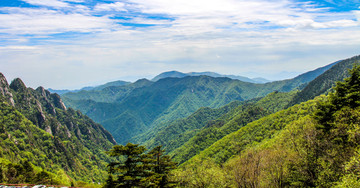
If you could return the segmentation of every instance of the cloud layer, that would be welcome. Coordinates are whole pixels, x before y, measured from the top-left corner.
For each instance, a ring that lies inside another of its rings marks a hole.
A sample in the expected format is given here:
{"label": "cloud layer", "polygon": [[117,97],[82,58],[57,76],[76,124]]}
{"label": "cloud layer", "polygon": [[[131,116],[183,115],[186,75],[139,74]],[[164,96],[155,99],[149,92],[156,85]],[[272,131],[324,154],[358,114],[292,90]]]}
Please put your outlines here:
{"label": "cloud layer", "polygon": [[310,70],[337,60],[359,54],[360,38],[359,26],[360,22],[359,2],[333,4],[329,1],[253,0],[153,0],[95,1],[73,0],[23,0],[14,5],[14,3],[2,3],[0,9],[0,64],[1,70],[8,78],[22,77],[32,87],[41,86],[57,88],[72,88],[95,84],[118,79],[133,79],[149,76],[153,76],[163,71],[176,70],[187,72],[194,71],[211,71],[255,77],[261,76],[270,79],[284,79],[283,73],[288,72],[287,77],[294,76],[298,73]]}

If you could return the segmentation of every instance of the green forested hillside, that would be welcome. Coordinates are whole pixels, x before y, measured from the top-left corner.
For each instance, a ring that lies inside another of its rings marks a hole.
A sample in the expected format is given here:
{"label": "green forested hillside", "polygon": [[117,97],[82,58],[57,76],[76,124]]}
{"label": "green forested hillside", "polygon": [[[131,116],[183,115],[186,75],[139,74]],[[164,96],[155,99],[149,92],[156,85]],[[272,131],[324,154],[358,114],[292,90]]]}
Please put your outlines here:
{"label": "green forested hillside", "polygon": [[[41,86],[35,90],[26,87],[24,83],[19,79],[15,79],[9,86],[4,76],[0,73],[0,142],[1,146],[0,159],[0,174],[1,182],[16,183],[35,183],[58,184],[70,185],[71,182],[75,184],[80,181],[91,182],[102,182],[106,177],[106,166],[110,159],[104,152],[108,150],[116,143],[110,133],[83,114],[70,108],[66,108],[57,94],[51,94]],[[27,175],[22,174],[25,171],[29,171]]]}
{"label": "green forested hillside", "polygon": [[306,87],[295,96],[292,102],[290,102],[289,106],[315,98],[315,97],[325,93],[329,92],[332,87],[334,86],[337,81],[341,81],[348,76],[348,74],[347,69],[351,69],[354,63],[359,63],[360,61],[360,56],[356,56],[351,58],[343,60],[338,62],[327,71],[320,75],[315,79],[309,83]]}
{"label": "green forested hillside", "polygon": [[211,122],[205,127],[198,131],[197,130],[197,134],[177,148],[175,149],[169,148],[170,154],[176,162],[182,163],[186,161],[203,150],[207,148],[217,141],[221,139],[225,136],[240,129],[242,127],[246,125],[251,122],[278,111],[284,109],[287,105],[292,99],[297,92],[293,90],[293,92],[286,93],[274,92],[259,100],[253,101],[249,101],[233,110],[232,114],[227,114]]}
{"label": "green forested hillside", "polygon": [[67,102],[67,98],[68,99],[72,101],[84,101],[88,100],[96,102],[112,102],[117,100],[121,100],[128,95],[135,89],[151,85],[153,83],[150,81],[145,79],[141,79],[134,83],[125,84],[121,85],[110,85],[105,84],[95,88],[97,89],[89,90],[83,90],[76,92],[69,92],[62,95],[61,95],[65,102],[66,103],[68,103],[77,107],[76,103]]}
{"label": "green forested hillside", "polygon": [[189,116],[185,118],[173,121],[167,126],[163,129],[160,130],[154,129],[154,131],[148,134],[141,134],[133,139],[137,141],[137,142],[144,143],[144,145],[150,148],[160,145],[162,145],[167,152],[171,151],[182,145],[191,138],[204,127],[214,123],[220,117],[224,118],[225,115],[229,116],[237,111],[234,110],[240,105],[244,104],[244,102],[234,101],[229,104],[224,106],[220,108],[213,109],[208,107],[203,107],[198,110]]}
{"label": "green forested hillside", "polygon": [[226,136],[212,145],[196,156],[196,158],[203,159],[210,158],[214,159],[217,163],[222,163],[226,161],[234,155],[238,153],[244,149],[262,141],[270,138],[278,131],[284,128],[288,124],[296,120],[301,117],[312,113],[315,107],[316,103],[315,101],[308,101],[308,102],[298,105],[289,108],[267,116],[256,121],[250,123],[236,131]]}
{"label": "green forested hillside", "polygon": [[360,140],[359,132],[360,128],[360,66],[357,65],[351,72],[350,77],[337,84],[333,92],[326,96],[322,96],[267,116],[248,124],[237,131],[226,136],[209,147],[182,165],[180,169],[174,172],[180,187],[195,187],[199,186],[210,187],[340,187],[356,187],[360,186],[359,152]]}
{"label": "green forested hillside", "polygon": [[[113,134],[114,138],[120,143],[124,144],[129,142],[139,141],[135,137],[141,134],[150,135],[165,128],[173,121],[178,119],[187,117],[200,108],[205,107],[218,108],[231,102],[237,100],[242,101],[264,96],[274,91],[287,92],[310,81],[323,72],[325,68],[322,68],[315,71],[303,74],[293,79],[262,84],[256,84],[243,82],[226,78],[216,78],[205,76],[178,78],[167,78],[154,82],[144,80],[125,86],[106,88],[100,91],[72,93],[63,96],[65,103],[69,106],[81,111],[96,121],[100,123]],[[134,84],[141,85],[135,87]]]}

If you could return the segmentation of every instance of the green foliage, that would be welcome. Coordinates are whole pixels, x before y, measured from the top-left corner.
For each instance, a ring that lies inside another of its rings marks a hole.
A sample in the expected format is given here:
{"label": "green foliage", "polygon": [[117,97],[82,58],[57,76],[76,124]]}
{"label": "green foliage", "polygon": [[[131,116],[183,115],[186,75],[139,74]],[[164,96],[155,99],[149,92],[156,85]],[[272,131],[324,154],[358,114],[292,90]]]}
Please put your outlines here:
{"label": "green foliage", "polygon": [[[139,82],[145,82],[145,84],[136,83],[122,86],[107,88],[100,91],[82,91],[78,93],[71,93],[63,95],[65,103],[69,106],[78,109],[96,121],[100,123],[110,131],[118,142],[122,144],[129,142],[144,143],[150,139],[153,139],[158,132],[164,130],[172,121],[187,117],[200,108],[205,107],[218,108],[231,102],[236,100],[241,101],[262,97],[274,91],[287,92],[304,84],[315,78],[322,71],[316,71],[301,75],[293,79],[262,84],[257,84],[244,82],[227,78],[216,78],[204,76],[177,78],[167,78],[154,82],[144,80]],[[158,143],[150,143],[151,147]],[[142,137],[137,136],[141,134],[146,136]]]}
{"label": "green foliage", "polygon": [[0,182],[4,182],[12,184],[22,183],[35,184],[62,185],[66,185],[67,181],[61,178],[50,172],[43,170],[35,169],[32,163],[27,160],[23,161],[19,163],[12,163],[9,161],[5,160],[1,160],[0,165]]}
{"label": "green foliage", "polygon": [[226,187],[230,187],[231,183],[230,179],[228,176],[219,165],[215,163],[210,159],[204,160],[197,160],[193,163],[186,166],[180,168],[172,172],[174,175],[174,180],[178,182],[178,187],[184,187],[211,188]]}
{"label": "green foliage", "polygon": [[303,102],[315,98],[315,97],[323,94],[327,94],[335,84],[337,81],[341,81],[345,78],[349,76],[348,68],[349,69],[351,69],[354,64],[358,64],[360,61],[360,56],[356,56],[351,58],[343,60],[338,62],[325,72],[317,77],[313,80],[303,89],[299,92],[289,104],[289,106]]}
{"label": "green foliage", "polygon": [[145,142],[145,146],[152,148],[157,146],[155,145],[163,145],[167,152],[170,152],[184,144],[186,142],[204,127],[209,125],[215,120],[227,114],[236,113],[232,111],[238,106],[244,102],[235,101],[218,109],[205,108],[201,108],[188,117],[183,119],[173,121],[169,125],[162,129],[150,132],[153,134],[143,134],[136,137],[139,142]]}
{"label": "green foliage", "polygon": [[[359,66],[355,66],[350,72],[350,77],[337,85],[328,97],[322,96],[270,115],[248,124],[237,131],[226,136],[182,165],[181,169],[201,169],[201,163],[213,157],[216,163],[224,167],[218,168],[219,174],[225,174],[226,178],[221,180],[222,184],[237,187],[358,187],[360,176],[359,160],[360,126],[360,111],[358,93],[359,74],[360,70]],[[197,182],[199,178],[195,177],[182,179],[184,185],[188,185],[192,182]],[[211,170],[202,169],[202,174],[210,173]],[[324,119],[324,111],[332,116]]]}
{"label": "green foliage", "polygon": [[[176,184],[169,180],[169,172],[176,168],[176,163],[172,162],[169,156],[163,155],[165,151],[161,149],[161,146],[158,146],[151,150],[149,153],[145,154],[146,148],[137,144],[128,143],[127,145],[116,145],[107,153],[112,157],[117,157],[120,162],[113,162],[109,164],[109,175],[105,185],[105,187],[172,187]],[[114,180],[114,175],[116,177]]]}
{"label": "green foliage", "polygon": [[270,113],[278,110],[284,108],[296,93],[295,91],[288,93],[274,92],[259,100],[255,100],[247,102],[239,106],[230,113],[234,114],[232,115],[227,114],[202,129],[198,133],[182,146],[171,152],[170,155],[172,155],[175,161],[182,163],[199,153],[227,135],[238,130],[249,123],[270,114]]}
{"label": "green foliage", "polygon": [[173,187],[176,185],[174,181],[170,181],[169,178],[171,178],[171,176],[170,171],[177,168],[176,167],[177,163],[173,162],[170,157],[171,156],[165,155],[164,156],[165,150],[162,149],[162,146],[157,146],[151,150],[148,154],[149,159],[152,172],[151,176],[147,178],[147,181],[150,182],[147,186],[154,187]]}
{"label": "green foliage", "polygon": [[201,159],[208,158],[214,158],[216,162],[221,163],[226,161],[232,156],[249,147],[266,139],[272,138],[274,134],[283,128],[289,123],[303,116],[310,114],[314,108],[315,103],[314,101],[310,101],[304,104],[296,105],[290,108],[267,116],[256,121],[250,123],[236,131],[224,137],[196,156]]}
{"label": "green foliage", "polygon": [[[145,156],[144,151],[146,150],[144,146],[141,146],[134,144],[129,143],[125,146],[120,145],[116,145],[107,153],[112,157],[117,157],[124,156],[125,160],[123,164],[118,162],[113,162],[109,164],[109,174],[115,173],[118,179],[109,184],[115,184],[115,186],[127,187],[131,187],[140,186],[142,181],[147,177],[146,171],[148,167],[144,160]],[[111,178],[109,178],[108,182],[111,182]]]}
{"label": "green foliage", "polygon": [[64,185],[70,185],[70,181],[100,182],[104,181],[106,172],[106,164],[111,160],[105,153],[115,142],[110,134],[101,126],[79,112],[70,108],[66,109],[60,98],[57,94],[51,94],[41,87],[35,90],[26,87],[20,79],[15,79],[9,87],[7,83],[2,85],[0,89],[10,91],[12,98],[7,98],[0,96],[0,159],[3,159],[14,165],[22,165],[22,161],[29,161],[34,167],[34,173],[30,176],[34,179],[30,181],[24,177],[28,176],[19,169],[15,171],[13,167],[7,172],[21,172],[22,176],[17,176],[11,180],[2,178],[2,182],[9,182],[20,183],[29,182],[60,183]]}
{"label": "green foliage", "polygon": [[324,129],[328,131],[335,125],[331,123],[334,119],[334,114],[342,108],[345,107],[349,107],[353,109],[360,106],[360,65],[354,65],[353,69],[349,71],[351,77],[345,78],[343,82],[338,82],[334,88],[335,91],[329,94],[329,98],[327,101],[323,101],[319,106],[317,111],[315,114],[315,118],[320,122],[320,128]]}

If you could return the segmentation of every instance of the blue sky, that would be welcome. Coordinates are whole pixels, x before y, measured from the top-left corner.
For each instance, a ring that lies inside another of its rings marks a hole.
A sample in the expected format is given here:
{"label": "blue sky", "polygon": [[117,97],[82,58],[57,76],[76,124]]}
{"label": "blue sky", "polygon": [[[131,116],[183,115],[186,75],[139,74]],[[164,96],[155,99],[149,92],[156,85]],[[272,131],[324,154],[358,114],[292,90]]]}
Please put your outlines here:
{"label": "blue sky", "polygon": [[124,80],[133,81],[142,77],[150,78],[164,71],[176,70],[184,72],[207,71],[253,77],[262,77],[273,80],[289,78],[338,60],[360,54],[360,0],[323,0],[319,1],[289,0],[130,0],[0,0],[0,71],[10,80],[20,76],[29,87],[41,86],[59,89],[68,88],[72,89],[90,85],[94,85],[116,80]]}

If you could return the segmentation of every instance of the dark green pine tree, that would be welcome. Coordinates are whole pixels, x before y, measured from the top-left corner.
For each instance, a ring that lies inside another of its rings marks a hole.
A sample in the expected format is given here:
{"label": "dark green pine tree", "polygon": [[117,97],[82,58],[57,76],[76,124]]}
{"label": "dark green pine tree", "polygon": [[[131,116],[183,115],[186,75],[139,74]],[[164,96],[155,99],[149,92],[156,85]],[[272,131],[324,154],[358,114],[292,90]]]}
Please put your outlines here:
{"label": "dark green pine tree", "polygon": [[[124,162],[113,162],[109,164],[109,178],[105,187],[123,187],[127,188],[136,187],[141,187],[146,177],[146,168],[143,161],[145,154],[143,154],[146,150],[145,146],[140,146],[137,144],[128,143],[126,146],[120,145],[116,145],[107,153],[112,157],[121,157],[121,156],[125,157]],[[114,181],[112,174],[114,174],[118,177]]]}
{"label": "dark green pine tree", "polygon": [[164,154],[165,150],[161,150],[162,146],[158,146],[153,149],[147,154],[144,153],[146,150],[144,146],[140,146],[137,144],[128,143],[126,146],[118,145],[114,146],[108,153],[111,157],[117,157],[119,162],[113,162],[109,164],[109,168],[108,172],[109,174],[108,178],[104,187],[106,188],[123,187],[127,188],[140,187],[154,187],[158,188],[169,187],[175,187],[175,182],[169,181],[168,177],[171,170],[175,169],[177,164],[174,162],[172,162],[170,157]]}
{"label": "dark green pine tree", "polygon": [[315,113],[314,117],[318,122],[316,125],[316,140],[312,141],[309,148],[309,151],[313,151],[308,153],[312,160],[308,160],[311,168],[311,173],[309,175],[313,181],[313,185],[309,186],[324,187],[333,187],[335,182],[339,181],[345,172],[345,165],[353,156],[359,146],[359,142],[360,138],[358,134],[359,124],[359,118],[358,114],[360,106],[360,66],[356,63],[353,68],[354,69],[349,70],[350,76],[342,82],[337,82],[333,92],[329,93],[328,99],[319,104]]}
{"label": "dark green pine tree", "polygon": [[175,186],[175,182],[171,182],[168,177],[170,171],[176,168],[177,164],[171,160],[170,156],[166,155],[164,155],[165,150],[161,150],[162,146],[157,146],[150,151],[149,154],[151,158],[151,164],[153,175],[148,177],[148,181],[152,183],[152,187],[161,187],[159,188],[168,187],[173,187]]}
{"label": "dark green pine tree", "polygon": [[354,64],[353,68],[349,70],[350,76],[346,78],[341,82],[337,82],[334,88],[334,92],[329,93],[329,100],[325,101],[318,105],[318,109],[315,113],[315,119],[317,119],[319,123],[318,129],[322,129],[327,132],[335,126],[331,123],[334,119],[334,113],[344,107],[348,107],[354,109],[360,106],[360,64]]}

